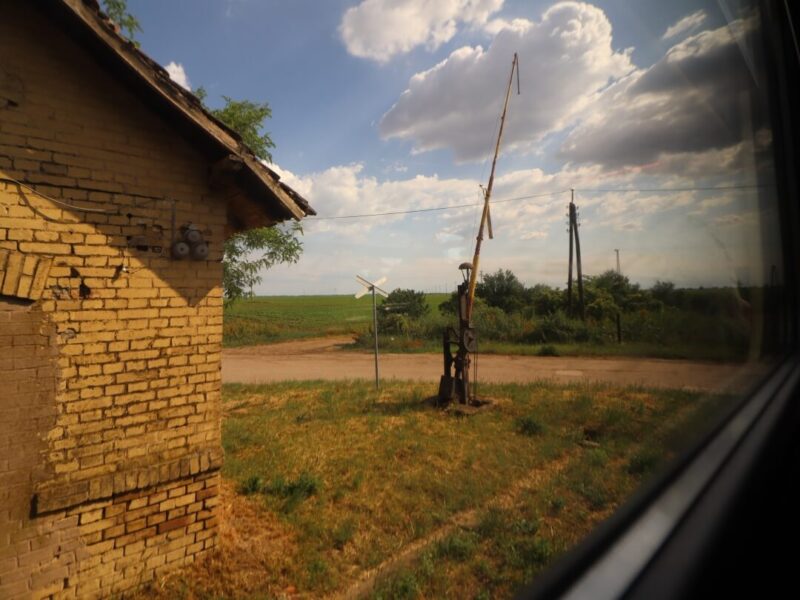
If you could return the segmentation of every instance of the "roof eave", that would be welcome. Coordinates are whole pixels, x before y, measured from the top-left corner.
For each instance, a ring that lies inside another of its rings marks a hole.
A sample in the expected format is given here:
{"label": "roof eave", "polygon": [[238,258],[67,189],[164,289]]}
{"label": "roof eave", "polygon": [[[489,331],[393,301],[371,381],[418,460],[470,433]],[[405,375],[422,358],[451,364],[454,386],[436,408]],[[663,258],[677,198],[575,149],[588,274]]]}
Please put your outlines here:
{"label": "roof eave", "polygon": [[[99,6],[95,0],[59,0],[105,47],[110,50],[118,63],[141,80],[155,93],[175,110],[198,131],[202,132],[224,151],[235,155],[241,159],[248,175],[277,202],[283,218],[301,219],[307,215],[316,215],[315,211],[305,199],[285,184],[279,181],[279,176],[263,164],[242,141],[239,135],[208,112],[197,97],[174,82],[164,68],[138,49],[134,44],[117,33],[113,23],[100,12]],[[280,216],[272,214],[276,220],[283,220]]]}

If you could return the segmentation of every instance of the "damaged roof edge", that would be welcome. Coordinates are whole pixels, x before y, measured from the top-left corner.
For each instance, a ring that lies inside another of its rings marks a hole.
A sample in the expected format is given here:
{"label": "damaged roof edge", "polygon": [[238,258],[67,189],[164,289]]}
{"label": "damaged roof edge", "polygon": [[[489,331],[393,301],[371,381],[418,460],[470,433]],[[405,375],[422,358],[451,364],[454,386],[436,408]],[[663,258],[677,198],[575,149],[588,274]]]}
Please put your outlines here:
{"label": "damaged roof edge", "polygon": [[55,0],[78,19],[113,56],[173,107],[198,130],[202,131],[215,143],[241,159],[246,169],[265,192],[275,200],[288,218],[299,220],[308,215],[318,214],[301,195],[280,180],[280,176],[261,162],[245,144],[237,133],[207,111],[201,102],[194,94],[175,83],[164,68],[119,34],[116,26],[101,10],[97,0]]}

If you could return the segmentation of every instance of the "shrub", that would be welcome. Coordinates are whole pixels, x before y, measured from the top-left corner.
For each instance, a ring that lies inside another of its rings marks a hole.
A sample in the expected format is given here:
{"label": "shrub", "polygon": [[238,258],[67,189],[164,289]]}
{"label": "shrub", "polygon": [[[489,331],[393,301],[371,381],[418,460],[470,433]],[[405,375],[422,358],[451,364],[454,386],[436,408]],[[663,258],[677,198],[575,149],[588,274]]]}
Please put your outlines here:
{"label": "shrub", "polygon": [[304,471],[295,481],[286,481],[282,476],[278,476],[268,485],[263,487],[262,491],[266,494],[280,497],[285,499],[285,503],[283,507],[284,512],[290,512],[299,505],[302,501],[316,494],[321,487],[321,483],[317,477]]}
{"label": "shrub", "polygon": [[384,315],[395,314],[404,314],[411,318],[418,318],[424,315],[430,310],[424,292],[410,289],[403,289],[397,288],[390,293],[380,307],[381,310]]}
{"label": "shrub", "polygon": [[335,548],[341,550],[353,537],[357,529],[355,521],[352,519],[346,519],[333,530],[332,535],[333,544]]}
{"label": "shrub", "polygon": [[539,356],[545,357],[550,356],[560,356],[555,346],[551,345],[542,345],[537,352],[538,357]]}
{"label": "shrub", "polygon": [[508,314],[498,307],[484,306],[475,306],[472,322],[479,336],[478,340],[491,340],[511,342],[521,341],[524,328],[524,321],[520,314]]}
{"label": "shrub", "polygon": [[510,270],[499,269],[496,273],[487,275],[481,274],[481,281],[477,283],[476,294],[485,300],[489,306],[498,308],[504,312],[509,314],[520,311],[526,304],[526,291],[524,286]]}
{"label": "shrub", "polygon": [[240,484],[238,491],[244,495],[251,495],[262,491],[263,487],[263,482],[260,476],[254,475],[248,478]]}
{"label": "shrub", "polygon": [[465,561],[473,555],[477,546],[476,538],[475,534],[463,533],[452,533],[437,544],[436,551],[437,557],[450,559],[456,561]]}
{"label": "shrub", "polygon": [[518,433],[528,436],[536,436],[543,432],[544,429],[542,424],[532,415],[528,415],[517,420],[517,429]]}

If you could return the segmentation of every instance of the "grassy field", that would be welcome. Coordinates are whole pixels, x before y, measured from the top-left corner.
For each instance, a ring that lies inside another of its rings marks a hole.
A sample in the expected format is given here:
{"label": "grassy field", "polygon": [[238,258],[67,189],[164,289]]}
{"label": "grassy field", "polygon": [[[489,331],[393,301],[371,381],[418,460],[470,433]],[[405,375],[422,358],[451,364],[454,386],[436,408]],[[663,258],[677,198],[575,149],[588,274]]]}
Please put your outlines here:
{"label": "grassy field", "polygon": [[[259,297],[241,300],[226,308],[224,318],[224,346],[231,347],[266,344],[297,339],[338,335],[351,335],[359,341],[344,349],[356,351],[371,350],[373,342],[371,335],[362,335],[372,330],[372,301],[369,295],[357,300],[352,296],[329,295],[325,296],[281,296]],[[700,343],[693,341],[673,341],[668,344],[643,341],[627,341],[623,344],[611,343],[521,343],[487,340],[485,335],[479,338],[479,352],[489,354],[583,356],[624,356],[698,360],[735,361],[743,359],[741,348],[724,340]],[[413,353],[418,352],[441,352],[438,332],[425,337],[405,334],[380,334],[379,346],[385,352]],[[430,308],[431,332],[437,332],[444,328],[445,320],[439,317],[438,306],[448,298],[449,294],[428,294],[426,298]]]}
{"label": "grassy field", "polygon": [[[230,347],[270,343],[288,340],[331,335],[354,334],[367,331],[372,325],[372,296],[365,296],[357,300],[351,295],[321,295],[317,296],[280,296],[258,297],[240,300],[225,309],[224,318],[224,345]],[[433,312],[437,306],[447,298],[448,294],[429,294],[427,298]]]}
{"label": "grassy field", "polygon": [[[150,598],[246,598],[315,597],[348,591],[375,598],[506,598],[610,514],[658,463],[669,456],[691,419],[722,399],[681,391],[548,384],[485,386],[482,391],[494,401],[472,414],[436,408],[429,400],[435,386],[392,381],[378,393],[366,382],[302,382],[266,386],[224,386],[223,443],[226,451],[220,549],[182,575],[146,592]],[[380,577],[369,575],[380,566]]]}
{"label": "grassy field", "polygon": [[[622,344],[611,343],[603,344],[580,343],[525,344],[491,341],[479,342],[479,353],[488,354],[531,356],[631,357],[646,357],[650,358],[696,360],[725,362],[741,360],[741,351],[723,344],[701,346],[689,343],[669,346],[645,342],[626,342]],[[442,347],[440,342],[395,336],[381,335],[379,339],[379,348],[382,352],[393,353],[441,353]],[[341,348],[350,351],[364,351],[372,348],[372,344],[353,344]]]}

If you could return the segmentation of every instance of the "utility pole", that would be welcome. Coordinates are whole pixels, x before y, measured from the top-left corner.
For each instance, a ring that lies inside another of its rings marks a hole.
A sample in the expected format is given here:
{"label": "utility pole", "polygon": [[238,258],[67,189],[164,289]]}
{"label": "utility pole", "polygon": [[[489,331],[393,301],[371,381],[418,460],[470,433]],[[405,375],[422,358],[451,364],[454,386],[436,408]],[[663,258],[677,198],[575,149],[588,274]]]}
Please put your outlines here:
{"label": "utility pole", "polygon": [[[582,265],[579,232],[577,218],[577,211],[574,202],[574,190],[571,190],[571,199],[569,208],[570,214],[571,232],[571,240],[574,235],[578,290],[580,313],[581,319],[585,321],[585,312],[584,293],[582,275]],[[571,271],[571,260],[570,262],[570,273]]]}
{"label": "utility pole", "polygon": [[[621,315],[619,310],[616,315],[616,321],[617,339],[619,344],[623,343],[622,342],[621,321]],[[619,253],[619,249],[615,249],[616,257],[616,271],[618,275],[621,275],[620,260]]]}
{"label": "utility pole", "polygon": [[[573,311],[572,296],[573,264],[573,235],[572,212],[572,202],[571,200],[568,210],[568,221],[569,243],[569,255],[568,274],[567,291],[568,315],[572,316]],[[571,191],[574,196],[574,190]]]}

